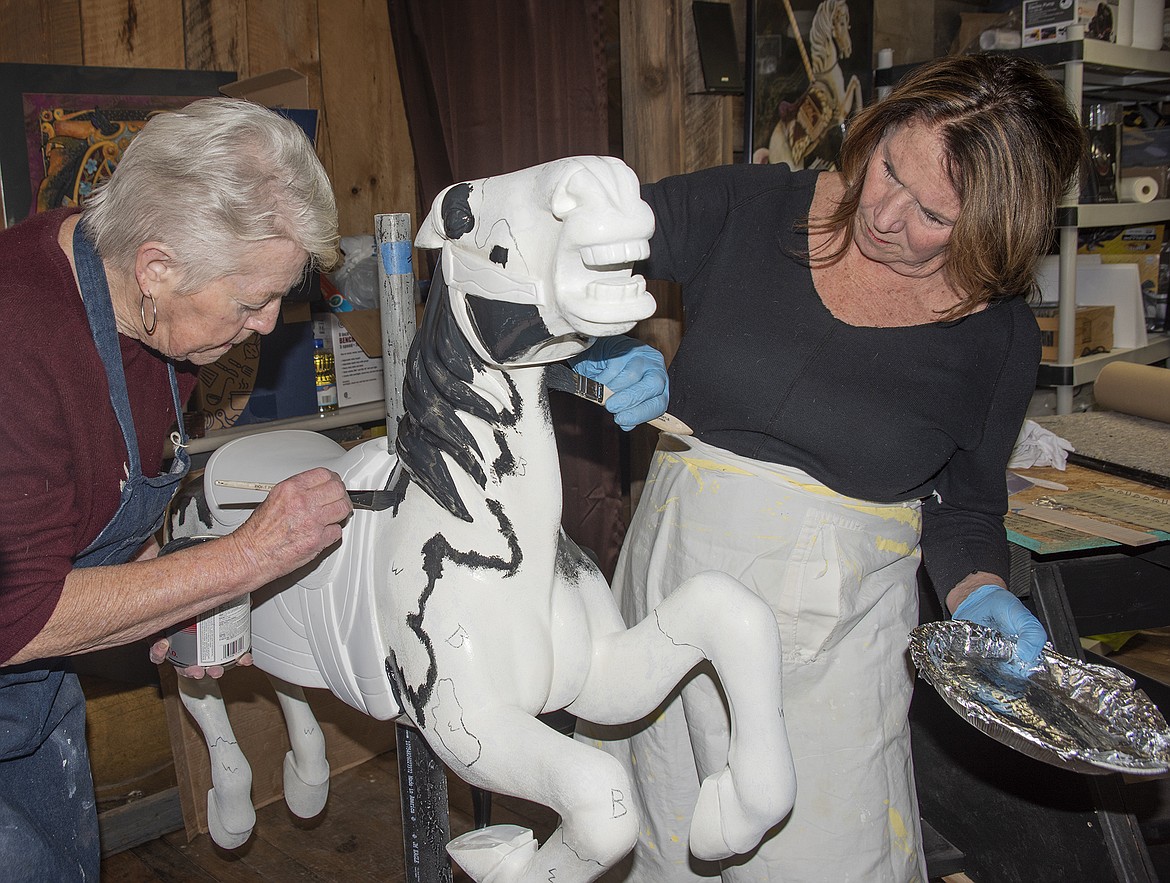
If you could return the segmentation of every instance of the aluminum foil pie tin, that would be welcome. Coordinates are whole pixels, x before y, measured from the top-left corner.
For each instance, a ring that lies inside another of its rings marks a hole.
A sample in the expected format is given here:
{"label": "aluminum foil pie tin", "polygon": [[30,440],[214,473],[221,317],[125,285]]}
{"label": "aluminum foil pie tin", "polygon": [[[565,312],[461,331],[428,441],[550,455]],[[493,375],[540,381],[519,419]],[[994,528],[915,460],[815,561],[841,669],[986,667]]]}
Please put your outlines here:
{"label": "aluminum foil pie tin", "polygon": [[1014,641],[993,629],[959,619],[924,623],[909,633],[909,650],[920,676],[930,683],[952,709],[978,730],[1023,754],[1064,769],[1087,774],[1127,773],[1134,775],[1155,775],[1170,772],[1170,729],[1160,711],[1129,677],[1113,667],[1091,664],[1056,653],[1050,645],[1046,645],[1037,664],[1026,672],[1011,662]]}

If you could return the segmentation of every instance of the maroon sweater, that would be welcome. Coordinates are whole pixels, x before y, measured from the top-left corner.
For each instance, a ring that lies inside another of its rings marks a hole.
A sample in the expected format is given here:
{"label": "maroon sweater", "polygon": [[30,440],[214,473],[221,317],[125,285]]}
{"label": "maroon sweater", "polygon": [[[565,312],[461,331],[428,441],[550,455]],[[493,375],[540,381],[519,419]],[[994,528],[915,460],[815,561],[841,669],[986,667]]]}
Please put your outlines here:
{"label": "maroon sweater", "polygon": [[[129,458],[110,399],[107,380],[69,262],[56,243],[58,232],[70,209],[39,214],[0,234],[0,262],[5,274],[0,286],[0,316],[4,316],[4,342],[0,355],[5,392],[0,428],[0,661],[7,660],[38,634],[53,612],[75,557],[96,537],[116,512]],[[148,476],[160,473],[175,416],[165,360],[139,342],[119,336],[143,470]],[[180,397],[185,401],[195,385],[194,373],[179,373]]]}

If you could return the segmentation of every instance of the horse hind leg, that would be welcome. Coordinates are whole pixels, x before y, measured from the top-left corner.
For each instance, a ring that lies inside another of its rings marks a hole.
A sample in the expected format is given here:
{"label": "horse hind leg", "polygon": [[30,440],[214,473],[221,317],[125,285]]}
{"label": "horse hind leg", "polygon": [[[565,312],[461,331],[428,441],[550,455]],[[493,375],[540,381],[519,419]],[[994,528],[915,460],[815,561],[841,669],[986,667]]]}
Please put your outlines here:
{"label": "horse hind leg", "polygon": [[[694,664],[706,657],[711,662],[722,684],[731,716],[731,738],[727,765],[702,781],[690,828],[690,849],[697,858],[714,861],[752,850],[769,829],[786,817],[795,799],[795,776],[782,710],[780,638],[773,613],[767,604],[738,581],[724,573],[711,571],[696,575],[679,586],[642,621],[628,631],[611,633],[597,644],[585,692],[570,708],[584,718],[602,724],[631,722],[653,711]],[[631,689],[631,672],[639,672],[640,689]]]}
{"label": "horse hind leg", "polygon": [[286,804],[295,815],[302,818],[313,818],[323,810],[329,791],[329,771],[324,734],[309,705],[301,687],[282,680],[270,674],[269,679],[275,691],[285,719],[291,748],[285,755],[283,769],[283,785]]}
{"label": "horse hind leg", "polygon": [[208,828],[214,842],[223,848],[234,849],[246,842],[255,826],[256,816],[250,795],[251,783],[251,769],[234,736],[218,682],[210,677],[196,680],[179,676],[178,683],[180,697],[185,707],[199,726],[209,750],[212,786],[207,795]]}

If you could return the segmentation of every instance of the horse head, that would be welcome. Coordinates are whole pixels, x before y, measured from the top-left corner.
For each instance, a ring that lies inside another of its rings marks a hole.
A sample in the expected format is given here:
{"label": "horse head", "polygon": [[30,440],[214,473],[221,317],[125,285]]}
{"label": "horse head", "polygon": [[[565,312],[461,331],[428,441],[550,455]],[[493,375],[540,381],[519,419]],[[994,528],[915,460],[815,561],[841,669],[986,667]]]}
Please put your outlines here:
{"label": "horse head", "polygon": [[595,337],[622,333],[653,313],[656,305],[642,278],[631,273],[633,262],[647,257],[654,226],[652,211],[640,198],[637,177],[624,163],[612,157],[584,156],[557,160],[513,173],[453,185],[439,194],[415,241],[420,248],[443,248],[440,270],[457,324],[481,359],[496,367],[542,364],[566,359],[586,349]]}
{"label": "horse head", "polygon": [[558,160],[518,172],[452,185],[438,195],[415,240],[420,248],[442,248],[440,264],[433,276],[424,319],[407,356],[405,408],[396,443],[402,466],[435,501],[464,521],[471,520],[443,455],[484,489],[490,469],[484,464],[484,439],[475,437],[474,425],[486,425],[496,431],[488,443],[502,450],[507,444],[501,434],[518,425],[526,410],[525,400],[511,371],[563,360],[586,350],[596,337],[620,334],[654,312],[655,304],[642,277],[631,274],[634,262],[647,256],[654,225],[652,210],[641,200],[636,176],[620,159],[586,156]]}

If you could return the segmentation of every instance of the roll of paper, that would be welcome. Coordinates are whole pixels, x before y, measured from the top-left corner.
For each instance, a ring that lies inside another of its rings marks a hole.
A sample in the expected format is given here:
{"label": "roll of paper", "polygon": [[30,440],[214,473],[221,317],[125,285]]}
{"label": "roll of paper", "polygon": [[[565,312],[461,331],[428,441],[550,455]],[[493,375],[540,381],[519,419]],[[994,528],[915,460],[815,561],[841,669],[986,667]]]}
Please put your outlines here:
{"label": "roll of paper", "polygon": [[1118,45],[1127,46],[1132,45],[1133,35],[1133,24],[1135,0],[1119,0],[1115,32],[1115,40]]}
{"label": "roll of paper", "polygon": [[1136,48],[1155,50],[1161,50],[1163,43],[1163,14],[1165,5],[1164,0],[1134,0],[1134,7],[1132,23],[1132,46]]}
{"label": "roll of paper", "polygon": [[980,35],[980,48],[985,51],[996,50],[1011,50],[1020,48],[1022,39],[1019,29],[998,28],[985,30]]}
{"label": "roll of paper", "polygon": [[1094,397],[1099,408],[1162,422],[1170,423],[1170,369],[1124,362],[1112,362],[1102,368],[1094,384]]}
{"label": "roll of paper", "polygon": [[1158,183],[1153,177],[1145,176],[1127,176],[1122,177],[1119,190],[1119,202],[1148,203],[1158,197]]}

